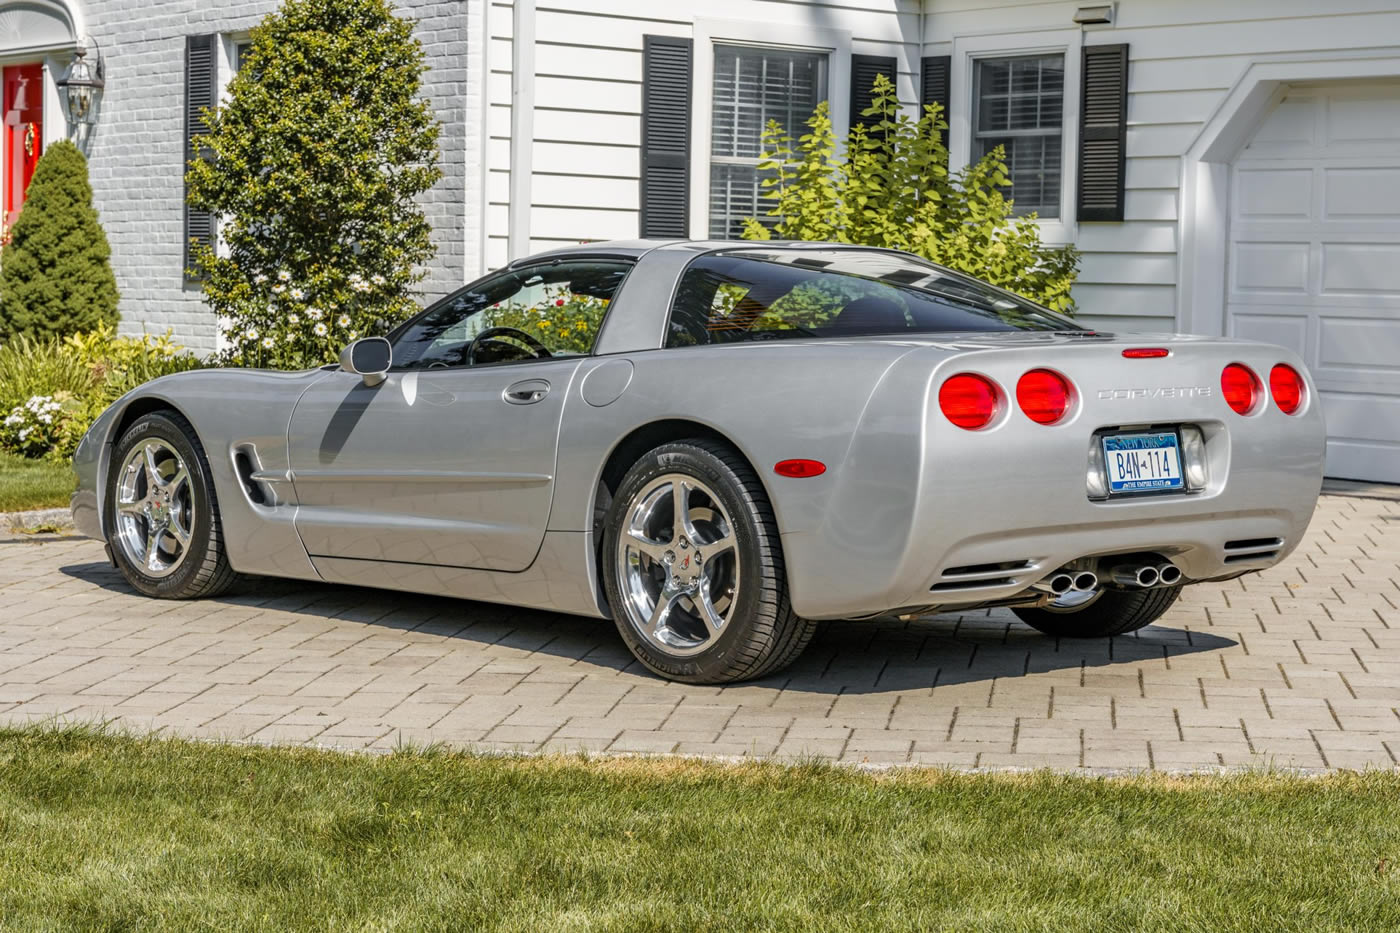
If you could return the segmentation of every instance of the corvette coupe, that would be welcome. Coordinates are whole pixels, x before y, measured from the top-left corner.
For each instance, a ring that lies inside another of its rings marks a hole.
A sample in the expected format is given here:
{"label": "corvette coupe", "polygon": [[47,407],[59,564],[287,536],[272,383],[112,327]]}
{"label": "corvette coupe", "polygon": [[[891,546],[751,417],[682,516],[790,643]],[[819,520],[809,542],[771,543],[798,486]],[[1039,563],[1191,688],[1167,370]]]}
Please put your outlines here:
{"label": "corvette coupe", "polygon": [[1015,295],[901,252],[826,243],[641,241],[586,244],[517,261],[437,301],[390,333],[351,342],[336,364],[300,373],[206,368],[156,379],[120,399],[95,422],[77,450],[73,514],[80,530],[105,541],[110,558],[135,589],[154,598],[213,597],[247,574],[318,580],[485,600],[611,619],[640,664],[662,676],[698,684],[766,676],[795,660],[820,621],[1007,606],[1034,628],[1057,637],[1107,637],[1134,631],[1160,618],[1187,585],[1253,573],[1278,563],[1299,543],[1317,502],[1325,448],[1318,394],[1297,354],[1279,347],[1228,338],[1117,334],[1088,329]]}

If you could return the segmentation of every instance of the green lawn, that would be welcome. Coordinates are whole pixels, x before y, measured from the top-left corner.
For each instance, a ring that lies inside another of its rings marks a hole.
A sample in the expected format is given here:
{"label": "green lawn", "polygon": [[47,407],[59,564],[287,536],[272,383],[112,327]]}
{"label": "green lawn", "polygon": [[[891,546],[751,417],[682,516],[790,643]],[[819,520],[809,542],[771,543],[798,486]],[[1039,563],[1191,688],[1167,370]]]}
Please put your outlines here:
{"label": "green lawn", "polygon": [[5,512],[67,506],[75,485],[75,477],[69,465],[48,460],[35,460],[0,451],[0,512]]}
{"label": "green lawn", "polygon": [[7,930],[924,930],[1400,930],[1400,773],[1309,778],[1262,774],[1223,778],[1086,779],[1049,774],[977,776],[928,771],[869,774],[825,767],[733,766],[664,760],[504,759],[425,751],[378,757],[104,736],[88,729],[0,731],[0,926]]}

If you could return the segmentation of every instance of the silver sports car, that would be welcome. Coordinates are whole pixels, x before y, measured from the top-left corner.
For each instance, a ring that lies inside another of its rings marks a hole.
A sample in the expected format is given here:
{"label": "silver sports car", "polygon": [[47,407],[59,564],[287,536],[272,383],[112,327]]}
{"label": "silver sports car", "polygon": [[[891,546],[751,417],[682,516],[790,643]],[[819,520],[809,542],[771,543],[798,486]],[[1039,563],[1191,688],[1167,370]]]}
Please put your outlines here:
{"label": "silver sports car", "polygon": [[612,242],[563,249],[516,262],[445,297],[387,335],[353,342],[337,364],[304,372],[207,369],[160,378],[123,397],[96,421],[78,449],[74,516],[139,592],[167,599],[216,595],[246,573],[384,587],[611,618],[636,658],[656,674],[693,683],[721,683],[770,674],[795,660],[818,621],[1006,606],[1039,631],[1065,637],[1112,637],[1153,623],[1189,584],[1227,579],[1276,565],[1300,542],[1320,490],[1325,438],[1316,389],[1294,352],[1243,340],[1095,332],[1007,292],[900,252],[822,243]]}

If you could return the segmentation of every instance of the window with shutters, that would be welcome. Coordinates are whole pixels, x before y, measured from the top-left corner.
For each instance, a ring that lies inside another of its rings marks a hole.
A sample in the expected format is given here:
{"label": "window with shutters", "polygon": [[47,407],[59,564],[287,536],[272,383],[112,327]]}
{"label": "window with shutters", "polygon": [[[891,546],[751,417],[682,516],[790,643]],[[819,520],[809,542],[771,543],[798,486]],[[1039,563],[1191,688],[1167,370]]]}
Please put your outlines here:
{"label": "window with shutters", "polygon": [[1004,147],[1011,183],[1007,196],[1013,199],[1017,216],[1035,212],[1042,219],[1060,218],[1063,169],[1065,58],[1063,54],[1042,55],[978,59],[975,64],[973,98],[975,111],[972,122],[972,158],[974,162],[999,145]]}
{"label": "window with shutters", "polygon": [[763,173],[758,168],[762,146],[761,134],[768,121],[775,120],[795,135],[804,131],[804,125],[820,101],[826,98],[826,54],[822,53],[715,44],[709,199],[709,234],[715,238],[738,238],[748,217],[762,218],[769,206],[761,199]]}

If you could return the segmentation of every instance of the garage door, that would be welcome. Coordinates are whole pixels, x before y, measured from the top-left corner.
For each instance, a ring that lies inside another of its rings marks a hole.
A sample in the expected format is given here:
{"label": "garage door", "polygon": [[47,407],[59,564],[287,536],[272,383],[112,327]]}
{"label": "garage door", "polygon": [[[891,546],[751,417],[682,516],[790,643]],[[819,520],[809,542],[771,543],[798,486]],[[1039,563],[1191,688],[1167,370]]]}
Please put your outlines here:
{"label": "garage door", "polygon": [[1327,474],[1344,478],[1400,484],[1400,85],[1293,88],[1266,118],[1232,168],[1227,321],[1231,334],[1288,345],[1303,355],[1319,385],[1329,434]]}

